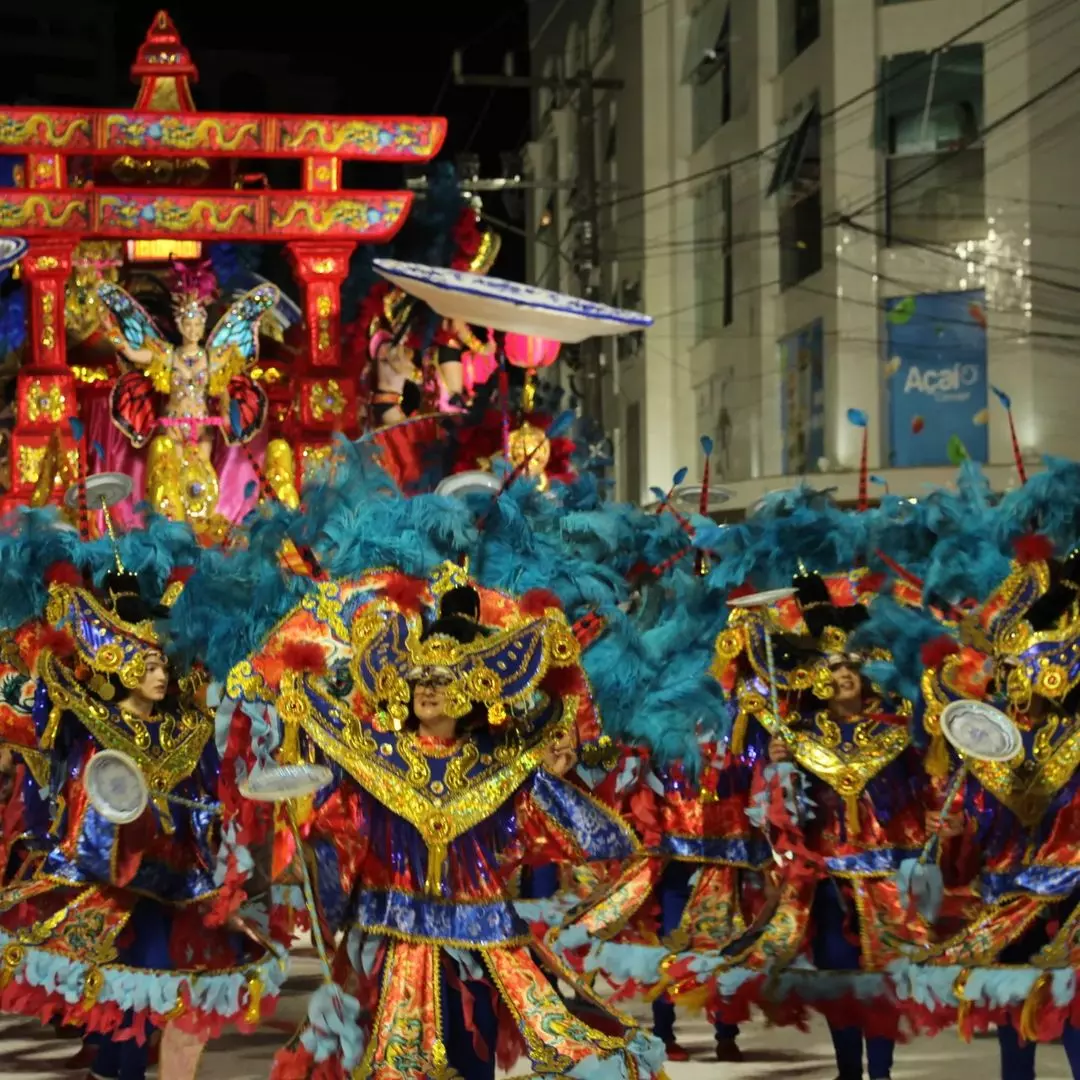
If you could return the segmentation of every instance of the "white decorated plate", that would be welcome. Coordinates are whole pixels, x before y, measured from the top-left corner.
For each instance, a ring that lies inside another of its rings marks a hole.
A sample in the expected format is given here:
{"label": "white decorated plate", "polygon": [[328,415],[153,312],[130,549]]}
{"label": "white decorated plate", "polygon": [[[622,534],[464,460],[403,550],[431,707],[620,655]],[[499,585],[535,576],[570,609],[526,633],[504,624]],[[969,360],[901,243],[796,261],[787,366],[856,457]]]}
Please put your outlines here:
{"label": "white decorated plate", "polygon": [[249,800],[263,802],[279,802],[307,797],[314,794],[332,782],[333,774],[328,767],[308,764],[291,765],[272,765],[254,769],[249,777],[239,785],[240,793]]}
{"label": "white decorated plate", "polygon": [[[682,509],[695,512],[699,512],[702,485],[696,483],[679,486],[673,493],[673,501]],[[733,497],[733,493],[729,490],[720,487],[710,486],[707,497],[706,513],[721,509]]]}
{"label": "white decorated plate", "polygon": [[22,238],[7,236],[1,236],[0,241],[0,270],[7,270],[20,261],[28,250],[28,241]]}
{"label": "white decorated plate", "polygon": [[728,599],[729,606],[740,608],[747,608],[766,607],[796,595],[796,589],[792,587],[783,587]]}
{"label": "white decorated plate", "polygon": [[88,799],[94,809],[106,820],[115,825],[130,824],[140,818],[148,805],[148,791],[142,772],[129,756],[119,751],[103,750],[95,754],[85,769],[83,780]]}
{"label": "white decorated plate", "polygon": [[962,700],[949,703],[941,713],[940,723],[943,736],[961,754],[979,760],[994,762],[1009,761],[1024,749],[1018,726],[1004,712],[984,702]]}
{"label": "white decorated plate", "polygon": [[577,343],[595,336],[607,336],[642,330],[652,325],[652,318],[640,312],[620,309],[532,286],[474,273],[386,259],[375,259],[373,264],[377,272],[407,293],[423,301],[444,318],[459,319],[472,325],[556,340],[565,343]]}
{"label": "white decorated plate", "polygon": [[[87,509],[92,512],[100,510],[103,504],[108,507],[113,507],[131,495],[133,488],[132,479],[124,473],[98,473],[87,478],[85,484]],[[77,509],[79,502],[79,484],[70,487],[65,494],[65,505],[71,509]]]}
{"label": "white decorated plate", "polygon": [[439,495],[461,497],[472,494],[489,493],[498,493],[501,488],[501,481],[491,473],[480,470],[473,470],[454,474],[444,478],[435,489],[435,493]]}

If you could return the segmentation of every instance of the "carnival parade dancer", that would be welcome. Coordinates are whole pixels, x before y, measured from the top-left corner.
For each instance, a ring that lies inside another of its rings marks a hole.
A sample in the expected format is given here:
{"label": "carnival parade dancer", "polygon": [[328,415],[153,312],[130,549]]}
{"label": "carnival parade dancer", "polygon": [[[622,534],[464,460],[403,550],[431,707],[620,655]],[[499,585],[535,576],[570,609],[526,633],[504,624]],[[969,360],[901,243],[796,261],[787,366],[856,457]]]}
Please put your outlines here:
{"label": "carnival parade dancer", "polygon": [[[924,642],[919,677],[926,699],[925,726],[941,751],[946,718],[961,729],[974,726],[992,752],[985,756],[975,743],[950,761],[957,800],[946,809],[961,824],[967,841],[964,859],[941,855],[941,871],[971,879],[977,901],[963,925],[926,947],[911,949],[903,968],[894,972],[898,988],[912,1011],[927,1015],[929,1028],[955,1023],[967,1037],[996,1023],[1003,1080],[1034,1080],[1037,1042],[1061,1039],[1074,1077],[1080,1077],[1080,1043],[1076,999],[1078,896],[1075,820],[1078,784],[1076,644],[1079,632],[1080,552],[1055,560],[1049,539],[1031,534],[1018,537],[1011,566],[1004,557],[984,561],[977,576],[995,584],[965,620],[945,622],[906,612],[906,620],[884,609],[881,621],[870,620],[869,633],[902,633]],[[1006,521],[1011,507],[1001,508]]]}
{"label": "carnival parade dancer", "polygon": [[[38,740],[27,756],[48,760],[47,782],[35,796],[46,805],[51,819],[48,850],[33,876],[0,892],[3,953],[1,1008],[83,1028],[96,1044],[92,1074],[102,1080],[141,1080],[147,1066],[148,1036],[156,1027],[165,1030],[168,1076],[193,1077],[203,1043],[228,1023],[256,1026],[262,998],[271,1003],[284,976],[279,959],[238,932],[209,930],[202,914],[214,896],[216,760],[211,717],[188,695],[171,696],[172,681],[154,622],[161,614],[142,600],[136,576],[118,568],[106,578],[106,594],[100,598],[80,584],[81,574],[52,574],[47,620],[54,632],[37,661],[38,688],[33,714]],[[100,796],[133,770],[144,776],[148,798],[117,810]]]}
{"label": "carnival parade dancer", "polygon": [[[383,1080],[414,1080],[437,1075],[494,1076],[497,1057],[510,1062],[524,1052],[540,1075],[565,1075],[586,1068],[595,1076],[659,1076],[662,1048],[624,1018],[626,1036],[605,1035],[570,1013],[542,968],[568,980],[583,997],[593,997],[515,915],[508,887],[518,865],[631,858],[637,845],[628,827],[559,775],[573,764],[565,739],[584,703],[577,641],[557,607],[503,630],[480,626],[478,593],[467,583],[444,593],[437,619],[424,625],[419,606],[402,603],[402,582],[337,601],[331,585],[315,608],[348,631],[352,656],[335,679],[310,656],[303,671],[288,668],[300,658],[287,620],[241,678],[248,686],[278,670],[277,710],[286,726],[284,757],[314,755],[333,764],[339,781],[316,811],[308,829],[320,907],[327,929],[346,933],[334,969],[336,983],[314,995],[306,1028],[276,1062],[275,1078],[354,1071]],[[293,619],[295,633],[311,625],[311,606]]]}

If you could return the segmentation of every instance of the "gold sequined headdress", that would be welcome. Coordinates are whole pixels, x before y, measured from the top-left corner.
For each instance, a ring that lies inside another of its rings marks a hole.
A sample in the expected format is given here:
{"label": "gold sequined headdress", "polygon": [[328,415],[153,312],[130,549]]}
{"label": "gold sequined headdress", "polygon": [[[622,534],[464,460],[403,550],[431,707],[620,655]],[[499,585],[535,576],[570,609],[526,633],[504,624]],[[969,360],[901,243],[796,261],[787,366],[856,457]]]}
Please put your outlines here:
{"label": "gold sequined headdress", "polygon": [[487,633],[475,623],[473,633],[464,632],[469,619],[461,613],[445,614],[426,632],[419,615],[403,612],[387,601],[370,605],[353,624],[354,673],[358,687],[374,709],[385,710],[393,726],[400,729],[408,718],[413,684],[429,680],[444,690],[447,716],[464,717],[477,704],[485,707],[490,724],[505,724],[513,707],[527,703],[551,667],[567,667],[577,663],[581,652],[577,641],[562,612],[553,608],[541,617],[509,630]]}

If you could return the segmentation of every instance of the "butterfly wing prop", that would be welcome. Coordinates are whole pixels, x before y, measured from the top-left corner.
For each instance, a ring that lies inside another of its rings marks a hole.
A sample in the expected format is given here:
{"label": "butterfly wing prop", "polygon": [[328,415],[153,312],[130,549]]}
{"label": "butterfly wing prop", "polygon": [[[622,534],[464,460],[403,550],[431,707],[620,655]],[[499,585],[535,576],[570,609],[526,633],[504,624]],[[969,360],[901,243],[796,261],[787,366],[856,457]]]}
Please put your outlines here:
{"label": "butterfly wing prop", "polygon": [[211,394],[218,396],[223,392],[230,378],[244,371],[257,360],[260,325],[263,316],[276,305],[279,297],[279,290],[271,283],[264,283],[233,302],[208,336],[207,345],[212,376]]}
{"label": "butterfly wing prop", "polygon": [[[233,302],[206,340],[211,372],[210,395],[221,399],[222,414],[227,424],[221,429],[226,444],[247,443],[264,425],[268,410],[268,399],[264,389],[247,374],[247,369],[257,361],[260,324],[265,314],[273,309],[280,296],[278,288],[265,282]],[[239,424],[235,419],[239,411]]]}
{"label": "butterfly wing prop", "polygon": [[[96,292],[102,304],[101,313],[109,337],[115,347],[122,350],[129,360],[142,366],[149,366],[156,390],[168,393],[168,374],[172,350],[147,311],[124,289],[114,283],[100,282]],[[149,360],[135,360],[128,351],[147,351],[151,354]]]}
{"label": "butterfly wing prop", "polygon": [[134,448],[139,449],[147,444],[154,432],[159,414],[157,397],[152,379],[141,371],[133,370],[121,375],[116,381],[110,394],[110,412],[114,424]]}

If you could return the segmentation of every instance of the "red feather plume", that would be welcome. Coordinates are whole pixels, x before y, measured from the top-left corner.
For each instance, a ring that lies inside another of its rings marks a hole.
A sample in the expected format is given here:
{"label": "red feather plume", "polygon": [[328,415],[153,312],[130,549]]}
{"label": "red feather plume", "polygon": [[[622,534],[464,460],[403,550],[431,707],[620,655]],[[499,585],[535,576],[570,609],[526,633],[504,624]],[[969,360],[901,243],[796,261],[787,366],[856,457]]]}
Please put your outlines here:
{"label": "red feather plume", "polygon": [[558,598],[553,592],[543,589],[536,589],[528,591],[520,598],[519,607],[522,614],[532,617],[539,617],[552,608],[561,610],[561,603]]}
{"label": "red feather plume", "polygon": [[327,656],[323,647],[313,642],[288,642],[282,650],[281,657],[283,667],[294,672],[315,673],[325,672],[327,665]]}
{"label": "red feather plume", "polygon": [[748,583],[743,584],[735,587],[729,591],[728,596],[729,600],[751,595],[756,591],[752,585]]}
{"label": "red feather plume", "polygon": [[51,565],[46,571],[45,580],[48,585],[60,584],[74,586],[82,586],[84,582],[83,575],[73,564],[66,562],[58,562]]}
{"label": "red feather plume", "polygon": [[885,574],[880,572],[866,574],[858,582],[856,591],[861,596],[879,593],[885,584],[887,579]]}
{"label": "red feather plume", "polygon": [[1053,555],[1053,544],[1047,537],[1032,533],[1017,538],[1014,542],[1014,550],[1017,561],[1024,565],[1049,560]]}
{"label": "red feather plume", "polygon": [[957,654],[960,650],[959,644],[953,639],[946,635],[941,635],[925,643],[921,651],[921,658],[925,667],[933,669],[939,667],[947,657]]}
{"label": "red feather plume", "polygon": [[424,604],[427,591],[427,583],[422,579],[401,574],[393,574],[388,577],[381,590],[387,599],[404,611],[419,611]]}
{"label": "red feather plume", "polygon": [[169,576],[167,584],[171,585],[178,583],[187,584],[194,575],[196,569],[192,566],[180,566],[174,568]]}
{"label": "red feather plume", "polygon": [[564,698],[570,695],[580,694],[585,690],[585,686],[580,668],[576,664],[571,666],[550,668],[541,681],[540,685],[544,692],[555,698]]}
{"label": "red feather plume", "polygon": [[38,644],[41,649],[47,649],[56,656],[63,657],[71,656],[75,651],[75,644],[69,633],[65,630],[52,627],[44,627],[41,633]]}

